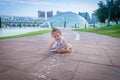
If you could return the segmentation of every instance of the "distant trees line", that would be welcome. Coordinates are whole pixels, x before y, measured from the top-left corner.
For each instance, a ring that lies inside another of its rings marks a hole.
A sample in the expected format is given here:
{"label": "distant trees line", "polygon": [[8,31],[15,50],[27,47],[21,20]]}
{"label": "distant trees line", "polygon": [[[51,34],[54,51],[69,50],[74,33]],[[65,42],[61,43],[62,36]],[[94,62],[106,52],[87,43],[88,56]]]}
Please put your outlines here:
{"label": "distant trees line", "polygon": [[[98,4],[99,7],[95,12],[99,21],[101,22],[105,22],[108,18],[109,12],[110,14],[110,21],[115,21],[117,25],[118,23],[118,22],[120,19],[120,0],[106,0],[108,1],[106,5],[103,1],[100,1]],[[111,10],[111,11],[110,12],[110,10]]]}

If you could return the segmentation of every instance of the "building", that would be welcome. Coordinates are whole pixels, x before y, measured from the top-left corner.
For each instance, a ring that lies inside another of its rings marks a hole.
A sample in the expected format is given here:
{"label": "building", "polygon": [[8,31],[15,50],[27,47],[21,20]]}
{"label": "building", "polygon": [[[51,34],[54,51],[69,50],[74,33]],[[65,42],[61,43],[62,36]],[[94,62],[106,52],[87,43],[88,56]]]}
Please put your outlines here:
{"label": "building", "polygon": [[8,16],[0,15],[2,26],[3,27],[37,27],[41,24],[39,20],[40,19],[37,19],[29,17],[25,17],[13,16]]}
{"label": "building", "polygon": [[48,11],[47,14],[47,19],[48,19],[53,16],[53,11]]}
{"label": "building", "polygon": [[43,11],[38,11],[38,18],[42,24],[45,20],[45,12]]}
{"label": "building", "polygon": [[[64,13],[67,13],[65,12],[57,11],[57,14],[55,15],[60,15]],[[66,11],[69,12],[71,13],[71,11]]]}
{"label": "building", "polygon": [[42,11],[38,11],[38,18],[41,22],[42,23],[46,20],[52,17],[53,15],[53,11],[46,11],[48,12]]}
{"label": "building", "polygon": [[65,12],[57,11],[57,15],[64,13]]}
{"label": "building", "polygon": [[98,22],[98,19],[95,13],[92,13],[92,17],[91,22],[94,23]]}
{"label": "building", "polygon": [[38,11],[38,18],[42,18],[41,17],[45,18],[45,12],[43,11]]}
{"label": "building", "polygon": [[91,19],[90,21],[90,16],[88,12],[82,12],[84,13],[79,12],[79,15],[83,17],[88,21],[86,22],[90,23]]}
{"label": "building", "polygon": [[46,20],[41,26],[47,27],[50,28],[54,27],[63,28],[84,28],[88,27],[88,22],[81,16],[75,13],[71,12],[63,12],[59,14],[57,14],[49,19]]}

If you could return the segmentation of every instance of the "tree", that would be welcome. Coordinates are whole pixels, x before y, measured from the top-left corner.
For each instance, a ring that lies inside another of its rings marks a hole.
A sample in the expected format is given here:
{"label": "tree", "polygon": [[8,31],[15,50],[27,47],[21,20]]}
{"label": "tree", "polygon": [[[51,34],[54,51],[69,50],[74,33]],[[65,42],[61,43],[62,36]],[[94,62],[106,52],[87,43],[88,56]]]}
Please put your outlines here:
{"label": "tree", "polygon": [[116,22],[116,24],[118,24],[118,20],[120,20],[120,0],[115,0],[113,3],[112,9],[111,12],[111,20]]}
{"label": "tree", "polygon": [[95,12],[99,21],[101,22],[105,22],[106,18],[107,20],[108,14],[107,15],[108,12],[107,5],[105,5],[103,1],[100,1],[98,4],[99,7]]}
{"label": "tree", "polygon": [[[105,22],[105,21],[108,17],[108,12],[110,7],[111,7],[111,11],[110,18],[111,21],[116,21],[116,24],[118,24],[118,20],[120,20],[120,0],[113,0],[115,1],[112,0],[114,2],[110,2],[111,0],[110,0],[106,3],[108,4],[106,4],[102,1],[101,0],[98,4],[99,7],[95,12],[99,21],[101,22]],[[111,4],[112,4],[112,5],[111,6]]]}

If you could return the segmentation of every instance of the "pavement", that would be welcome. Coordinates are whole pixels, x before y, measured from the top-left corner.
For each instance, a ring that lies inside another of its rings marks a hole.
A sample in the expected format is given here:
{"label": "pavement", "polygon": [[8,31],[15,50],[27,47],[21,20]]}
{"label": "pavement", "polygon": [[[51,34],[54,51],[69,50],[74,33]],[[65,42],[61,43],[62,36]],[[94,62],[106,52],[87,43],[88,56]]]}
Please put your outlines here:
{"label": "pavement", "polygon": [[[70,30],[61,30],[63,34],[63,35],[70,44],[72,44],[73,48],[73,49],[72,53],[61,54],[57,54],[50,52],[46,52],[48,45],[52,42],[52,38],[50,34],[51,33],[48,33],[40,35],[28,37],[18,38],[12,39],[0,40],[0,80],[120,80],[120,38],[115,38],[103,35],[95,34],[96,33],[80,32],[74,32]],[[77,34],[79,35],[79,39],[75,40]]]}

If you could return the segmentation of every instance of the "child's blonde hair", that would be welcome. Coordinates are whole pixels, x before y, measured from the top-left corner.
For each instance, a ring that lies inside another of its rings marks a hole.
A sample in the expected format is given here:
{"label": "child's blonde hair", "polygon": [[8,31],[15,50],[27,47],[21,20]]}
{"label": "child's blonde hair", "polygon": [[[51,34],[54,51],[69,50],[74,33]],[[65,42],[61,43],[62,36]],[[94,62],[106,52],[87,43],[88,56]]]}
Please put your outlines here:
{"label": "child's blonde hair", "polygon": [[51,35],[55,32],[57,32],[61,35],[62,35],[60,30],[56,28],[52,28]]}

